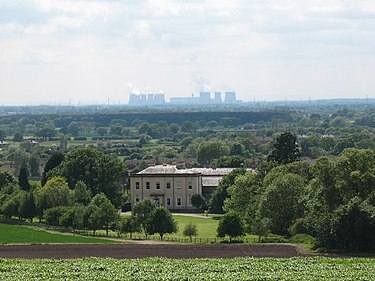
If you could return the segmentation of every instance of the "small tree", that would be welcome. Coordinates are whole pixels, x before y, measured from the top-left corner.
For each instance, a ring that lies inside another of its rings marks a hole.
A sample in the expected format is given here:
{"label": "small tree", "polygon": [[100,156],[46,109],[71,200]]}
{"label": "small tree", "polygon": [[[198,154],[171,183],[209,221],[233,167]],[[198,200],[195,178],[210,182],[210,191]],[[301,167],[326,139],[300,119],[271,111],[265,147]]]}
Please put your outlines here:
{"label": "small tree", "polygon": [[135,205],[133,209],[132,214],[137,222],[138,223],[139,223],[145,235],[146,239],[146,241],[149,233],[150,225],[152,214],[157,207],[157,205],[152,201],[148,199],[145,200],[143,200]]}
{"label": "small tree", "polygon": [[101,193],[97,195],[92,199],[92,203],[96,205],[98,208],[94,211],[92,215],[98,222],[99,226],[105,229],[106,231],[106,235],[108,236],[110,226],[118,219],[118,213],[115,207],[114,206],[107,197],[107,196],[102,193]]}
{"label": "small tree", "polygon": [[240,237],[244,235],[244,226],[242,221],[238,215],[234,213],[227,213],[220,219],[219,224],[217,230],[217,236],[222,238],[226,236],[228,236],[231,242],[232,238]]}
{"label": "small tree", "polygon": [[268,156],[268,160],[271,161],[275,161],[279,163],[280,164],[285,164],[293,162],[298,160],[299,155],[300,157],[300,152],[296,143],[296,136],[289,132],[286,132],[277,137],[272,153]]}
{"label": "small tree", "polygon": [[163,240],[164,233],[165,234],[167,234],[176,233],[178,229],[177,226],[177,222],[173,219],[172,215],[168,209],[162,206],[160,206],[155,209],[151,215],[151,217],[148,231],[151,235],[157,233],[160,235],[161,240]]}
{"label": "small tree", "polygon": [[194,194],[191,198],[191,202],[193,206],[202,211],[206,208],[206,202],[202,195],[198,194]]}
{"label": "small tree", "polygon": [[19,204],[18,212],[20,217],[25,219],[29,219],[32,223],[34,217],[36,214],[36,208],[33,194],[31,191],[27,193],[25,192],[24,192],[20,199]]}
{"label": "small tree", "polygon": [[121,217],[118,221],[116,225],[116,229],[119,234],[125,234],[129,233],[130,235],[130,239],[132,239],[132,235],[134,232],[138,232],[142,230],[141,229],[140,225],[133,216],[128,216],[130,217]]}
{"label": "small tree", "polygon": [[257,218],[253,223],[252,228],[252,232],[256,235],[258,235],[259,242],[261,241],[261,237],[267,237],[270,232],[270,220],[267,218]]}
{"label": "small tree", "polygon": [[189,237],[190,241],[191,242],[192,242],[192,238],[193,236],[197,236],[198,234],[197,228],[196,224],[192,223],[187,223],[189,224],[185,225],[183,232],[183,236],[188,237]]}
{"label": "small tree", "polygon": [[78,203],[80,203],[86,205],[91,201],[92,197],[90,190],[87,188],[86,184],[82,181],[78,181],[74,189],[74,201]]}

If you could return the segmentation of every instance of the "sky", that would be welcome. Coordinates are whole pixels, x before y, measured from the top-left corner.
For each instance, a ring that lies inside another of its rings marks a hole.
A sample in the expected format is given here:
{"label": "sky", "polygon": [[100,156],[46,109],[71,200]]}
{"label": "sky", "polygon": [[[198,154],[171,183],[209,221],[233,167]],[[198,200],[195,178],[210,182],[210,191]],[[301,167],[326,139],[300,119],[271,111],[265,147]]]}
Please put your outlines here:
{"label": "sky", "polygon": [[36,105],[41,104],[124,104],[128,102],[129,92],[164,92],[167,98],[196,95],[201,91],[236,91],[238,99],[245,101],[326,99],[331,98],[375,98],[375,0],[176,0],[137,0],[0,0],[0,104]]}

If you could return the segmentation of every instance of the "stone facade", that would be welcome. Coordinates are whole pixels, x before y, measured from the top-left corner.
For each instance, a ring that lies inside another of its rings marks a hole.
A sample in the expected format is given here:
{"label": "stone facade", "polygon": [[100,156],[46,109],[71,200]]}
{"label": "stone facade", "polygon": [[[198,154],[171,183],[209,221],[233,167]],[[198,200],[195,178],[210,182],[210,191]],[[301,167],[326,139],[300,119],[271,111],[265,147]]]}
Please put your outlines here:
{"label": "stone facade", "polygon": [[157,203],[164,206],[173,211],[196,211],[196,209],[191,203],[191,197],[195,194],[200,194],[208,201],[213,192],[217,187],[222,177],[230,173],[234,168],[220,168],[216,169],[208,168],[193,168],[189,169],[179,168],[173,165],[158,165],[147,168],[136,174],[130,175],[131,205],[133,206],[138,202],[145,199],[152,199]]}

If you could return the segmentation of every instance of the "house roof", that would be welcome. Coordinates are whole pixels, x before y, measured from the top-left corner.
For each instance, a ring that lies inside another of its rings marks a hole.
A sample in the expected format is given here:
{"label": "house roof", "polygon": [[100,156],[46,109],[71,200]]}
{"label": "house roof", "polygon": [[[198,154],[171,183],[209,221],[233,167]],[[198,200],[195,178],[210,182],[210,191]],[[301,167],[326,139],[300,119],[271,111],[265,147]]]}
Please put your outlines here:
{"label": "house roof", "polygon": [[[173,174],[182,175],[186,174],[191,175],[195,175],[199,174],[203,176],[204,177],[220,177],[227,175],[235,169],[233,168],[198,168],[184,169],[180,169],[175,165],[155,165],[157,166],[152,166],[145,169],[137,173],[137,175],[154,175]],[[246,170],[250,171],[253,169],[248,169]]]}
{"label": "house roof", "polygon": [[155,165],[157,166],[152,166],[145,169],[137,173],[137,175],[155,175],[172,174],[176,174],[180,175],[185,174],[191,175],[198,174],[200,173],[192,171],[192,169],[179,169],[174,165]]}
{"label": "house roof", "polygon": [[221,175],[220,177],[215,177],[209,176],[211,177],[202,177],[202,186],[205,187],[217,187],[222,179]]}

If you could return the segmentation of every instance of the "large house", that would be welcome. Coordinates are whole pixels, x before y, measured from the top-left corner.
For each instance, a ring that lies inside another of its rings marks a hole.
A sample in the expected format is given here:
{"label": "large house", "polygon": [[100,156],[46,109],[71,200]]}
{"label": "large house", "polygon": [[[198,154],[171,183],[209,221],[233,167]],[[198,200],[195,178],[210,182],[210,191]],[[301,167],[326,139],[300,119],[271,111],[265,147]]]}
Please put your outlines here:
{"label": "large house", "polygon": [[194,194],[200,194],[208,200],[218,185],[223,176],[229,174],[234,168],[193,168],[189,169],[183,168],[179,168],[174,165],[158,165],[150,167],[130,176],[131,204],[133,206],[140,201],[146,199],[153,199],[157,204],[162,205],[171,210],[178,211],[193,211],[197,209],[192,206],[191,199]]}

